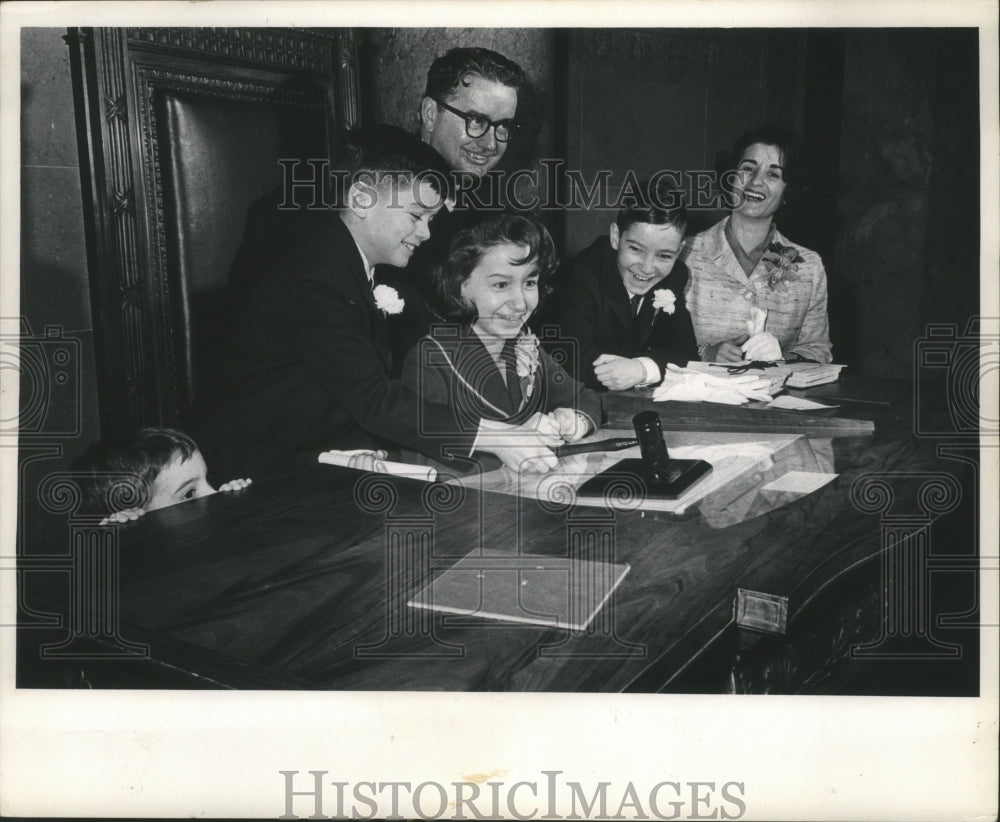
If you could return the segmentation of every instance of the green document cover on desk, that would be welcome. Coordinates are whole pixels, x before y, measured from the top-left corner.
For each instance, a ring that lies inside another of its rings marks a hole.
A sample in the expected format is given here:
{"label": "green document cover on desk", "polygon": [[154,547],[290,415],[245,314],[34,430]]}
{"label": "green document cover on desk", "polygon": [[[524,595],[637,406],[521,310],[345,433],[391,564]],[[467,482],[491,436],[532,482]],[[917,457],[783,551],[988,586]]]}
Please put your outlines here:
{"label": "green document cover on desk", "polygon": [[434,580],[409,601],[410,606],[456,614],[575,630],[584,630],[608,599],[629,570],[629,565],[560,557],[529,555],[485,555],[479,550],[470,553]]}

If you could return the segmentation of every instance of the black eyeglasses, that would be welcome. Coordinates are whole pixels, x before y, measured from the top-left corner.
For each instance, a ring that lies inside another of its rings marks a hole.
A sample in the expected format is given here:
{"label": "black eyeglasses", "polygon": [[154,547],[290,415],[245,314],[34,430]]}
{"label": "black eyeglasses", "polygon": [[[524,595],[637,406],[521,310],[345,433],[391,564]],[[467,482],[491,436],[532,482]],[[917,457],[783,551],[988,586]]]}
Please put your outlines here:
{"label": "black eyeglasses", "polygon": [[436,103],[448,111],[464,119],[465,123],[466,134],[471,138],[477,138],[486,134],[492,126],[497,142],[506,142],[515,134],[520,126],[515,119],[507,119],[494,121],[481,114],[465,112],[434,98]]}

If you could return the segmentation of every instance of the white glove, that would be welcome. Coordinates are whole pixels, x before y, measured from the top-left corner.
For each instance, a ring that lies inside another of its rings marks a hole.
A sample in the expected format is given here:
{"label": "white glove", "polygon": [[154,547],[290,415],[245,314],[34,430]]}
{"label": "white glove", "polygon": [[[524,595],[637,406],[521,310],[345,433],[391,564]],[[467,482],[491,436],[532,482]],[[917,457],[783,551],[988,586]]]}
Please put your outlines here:
{"label": "white glove", "polygon": [[772,399],[768,392],[770,381],[756,375],[736,375],[716,376],[681,368],[668,363],[663,382],[655,389],[652,397],[654,401],[676,400],[681,401],[704,401],[732,405],[743,404],[752,400],[768,402]]}
{"label": "white glove", "polygon": [[764,330],[768,314],[766,310],[751,306],[750,309],[751,319],[746,320],[747,336],[752,337],[763,332]]}
{"label": "white glove", "polygon": [[762,332],[750,337],[741,347],[744,352],[746,360],[771,362],[783,359],[783,355],[778,341],[775,336],[768,332]]}

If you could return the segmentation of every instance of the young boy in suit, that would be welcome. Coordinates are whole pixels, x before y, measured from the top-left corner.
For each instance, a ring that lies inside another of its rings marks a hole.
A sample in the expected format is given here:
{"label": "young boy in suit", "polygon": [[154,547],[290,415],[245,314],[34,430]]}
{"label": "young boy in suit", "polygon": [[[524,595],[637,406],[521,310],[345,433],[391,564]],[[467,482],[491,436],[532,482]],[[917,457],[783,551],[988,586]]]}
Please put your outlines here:
{"label": "young boy in suit", "polygon": [[[279,260],[265,274],[248,301],[226,347],[216,400],[198,429],[209,459],[227,473],[264,475],[315,462],[319,453],[333,449],[372,449],[398,445],[439,458],[445,449],[470,454],[474,447],[492,451],[490,431],[477,432],[445,438],[424,432],[456,430],[452,408],[419,400],[415,393],[390,376],[392,364],[386,317],[407,309],[397,292],[374,282],[373,270],[378,264],[405,267],[415,249],[430,236],[430,222],[449,197],[448,170],[438,154],[415,135],[391,126],[375,126],[349,136],[346,188],[340,209],[325,215],[317,229]],[[559,442],[553,431],[523,438],[539,469],[553,468],[557,460],[547,447]],[[522,459],[525,451],[507,449],[508,459]],[[496,442],[498,457],[509,443]]]}
{"label": "young boy in suit", "polygon": [[666,362],[682,365],[699,358],[691,320],[686,308],[684,294],[689,272],[677,259],[684,245],[686,214],[683,206],[669,207],[664,194],[642,187],[648,194],[648,200],[620,210],[607,235],[598,238],[570,262],[540,318],[540,325],[558,325],[560,340],[573,346],[566,360],[566,369],[588,386],[599,390],[622,390],[661,382]]}

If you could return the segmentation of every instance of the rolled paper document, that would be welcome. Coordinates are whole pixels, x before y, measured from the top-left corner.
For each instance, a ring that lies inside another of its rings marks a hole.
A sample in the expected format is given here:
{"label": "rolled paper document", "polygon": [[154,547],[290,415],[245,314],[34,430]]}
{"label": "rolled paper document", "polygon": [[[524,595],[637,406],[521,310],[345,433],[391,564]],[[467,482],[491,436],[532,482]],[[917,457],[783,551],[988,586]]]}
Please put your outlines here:
{"label": "rolled paper document", "polygon": [[[437,472],[435,468],[421,465],[382,460],[376,460],[374,471],[378,473],[385,473],[397,476],[422,480],[428,482],[434,482],[437,478]],[[350,467],[351,458],[359,455],[374,454],[371,450],[361,449],[352,450],[332,450],[320,453],[317,460],[321,463],[345,467]]]}

